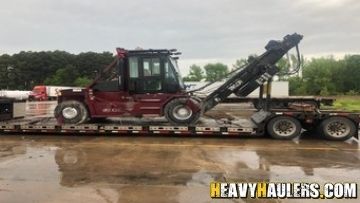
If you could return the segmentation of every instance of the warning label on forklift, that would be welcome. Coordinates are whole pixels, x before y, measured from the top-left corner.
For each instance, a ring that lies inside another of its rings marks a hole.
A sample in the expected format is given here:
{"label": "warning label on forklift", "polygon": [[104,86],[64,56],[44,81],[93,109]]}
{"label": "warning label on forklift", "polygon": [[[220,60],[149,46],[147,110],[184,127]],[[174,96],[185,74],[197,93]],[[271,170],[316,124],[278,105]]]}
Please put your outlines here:
{"label": "warning label on forklift", "polygon": [[210,184],[210,198],[263,198],[276,199],[291,198],[314,199],[353,199],[357,198],[357,183],[327,183],[323,185],[316,183],[274,183],[270,182],[248,183],[230,183],[214,182]]}

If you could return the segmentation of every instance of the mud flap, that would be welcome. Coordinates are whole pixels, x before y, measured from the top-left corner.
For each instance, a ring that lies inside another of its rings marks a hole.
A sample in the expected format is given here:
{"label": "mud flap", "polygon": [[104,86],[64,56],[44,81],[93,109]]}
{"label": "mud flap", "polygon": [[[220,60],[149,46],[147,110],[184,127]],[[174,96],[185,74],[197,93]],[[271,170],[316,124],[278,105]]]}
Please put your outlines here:
{"label": "mud flap", "polygon": [[262,108],[261,110],[255,113],[251,116],[251,120],[257,124],[260,124],[261,123],[268,118],[271,114],[270,112],[266,111],[265,112]]}

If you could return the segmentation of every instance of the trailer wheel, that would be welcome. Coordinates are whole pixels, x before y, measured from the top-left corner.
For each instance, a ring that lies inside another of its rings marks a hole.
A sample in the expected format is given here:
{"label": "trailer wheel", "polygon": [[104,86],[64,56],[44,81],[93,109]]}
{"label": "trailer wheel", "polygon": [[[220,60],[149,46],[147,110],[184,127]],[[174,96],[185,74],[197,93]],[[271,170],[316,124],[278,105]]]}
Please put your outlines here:
{"label": "trailer wheel", "polygon": [[267,127],[267,131],[271,136],[272,138],[279,139],[284,139],[289,140],[287,139],[292,139],[299,136],[302,128],[300,122],[296,119],[292,117],[288,116],[278,116],[273,118],[268,122]]}
{"label": "trailer wheel", "polygon": [[88,112],[84,104],[80,102],[76,101],[65,101],[61,103],[55,108],[55,117],[59,122],[59,120],[67,124],[80,124],[85,122],[88,118]]}
{"label": "trailer wheel", "polygon": [[338,141],[343,141],[348,139],[355,135],[357,129],[354,123],[350,120],[348,118],[335,116],[336,117],[331,117],[326,119],[320,124],[319,129],[320,132],[326,139]]}
{"label": "trailer wheel", "polygon": [[[164,109],[164,113],[166,118],[170,123],[177,124],[189,124],[194,123],[199,119],[200,115],[200,111],[198,112],[193,112],[193,110],[187,105],[188,99],[189,98],[178,98],[171,101],[166,105]],[[197,103],[197,102],[198,101],[194,100],[193,101]]]}

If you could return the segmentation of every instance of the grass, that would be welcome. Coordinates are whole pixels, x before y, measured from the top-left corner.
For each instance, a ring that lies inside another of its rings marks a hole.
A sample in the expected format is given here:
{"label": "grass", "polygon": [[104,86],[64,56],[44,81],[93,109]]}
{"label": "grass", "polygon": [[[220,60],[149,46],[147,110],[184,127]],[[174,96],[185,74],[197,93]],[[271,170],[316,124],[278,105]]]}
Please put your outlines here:
{"label": "grass", "polygon": [[336,101],[334,103],[334,108],[338,110],[342,110],[351,111],[360,112],[360,96],[338,96],[337,98],[336,96]]}

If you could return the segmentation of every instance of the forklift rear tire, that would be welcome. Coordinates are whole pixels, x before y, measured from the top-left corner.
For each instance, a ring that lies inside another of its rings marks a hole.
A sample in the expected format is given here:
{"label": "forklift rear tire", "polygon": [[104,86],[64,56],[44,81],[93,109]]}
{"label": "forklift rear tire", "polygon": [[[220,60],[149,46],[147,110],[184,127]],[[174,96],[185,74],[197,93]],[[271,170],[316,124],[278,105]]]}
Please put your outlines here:
{"label": "forklift rear tire", "polygon": [[329,140],[339,141],[343,141],[348,139],[352,137],[356,134],[357,129],[355,123],[350,120],[347,118],[338,116],[334,116],[326,119],[322,121],[318,129],[322,136]]}
{"label": "forklift rear tire", "polygon": [[[174,99],[168,103],[165,107],[164,112],[166,118],[170,123],[175,124],[192,124],[196,122],[199,119],[200,115],[200,111],[196,112],[193,112],[193,111],[187,104],[189,98],[176,98],[178,99]],[[198,101],[194,100],[192,101],[196,102]]]}
{"label": "forklift rear tire", "polygon": [[267,127],[267,131],[269,135],[273,138],[277,139],[288,140],[298,137],[300,135],[302,128],[300,122],[296,119],[292,117],[288,116],[278,116],[273,118],[268,122]]}
{"label": "forklift rear tire", "polygon": [[59,120],[66,124],[79,124],[83,123],[88,120],[88,112],[84,104],[80,102],[76,101],[65,101],[61,103],[55,108],[55,117],[59,122]]}

